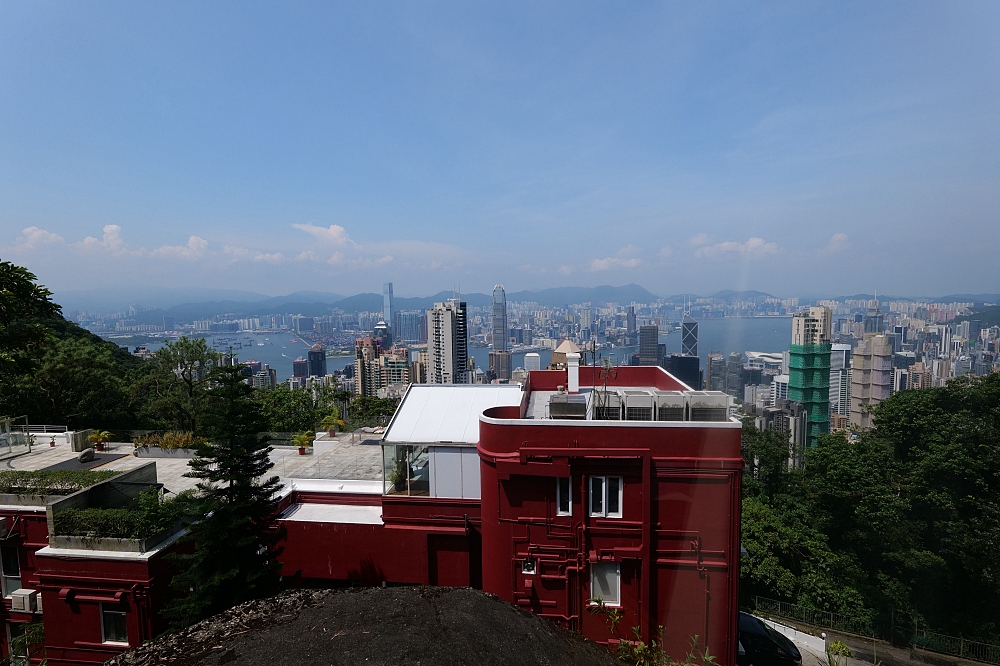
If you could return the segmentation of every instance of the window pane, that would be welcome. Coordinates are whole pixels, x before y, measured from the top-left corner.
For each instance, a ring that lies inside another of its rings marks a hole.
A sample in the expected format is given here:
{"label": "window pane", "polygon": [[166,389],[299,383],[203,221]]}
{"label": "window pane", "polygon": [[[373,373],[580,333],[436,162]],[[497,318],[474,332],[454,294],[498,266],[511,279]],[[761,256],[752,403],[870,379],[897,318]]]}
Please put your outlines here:
{"label": "window pane", "polygon": [[591,490],[590,494],[591,504],[591,515],[603,515],[603,484],[604,480],[603,477],[591,477]]}
{"label": "window pane", "polygon": [[108,606],[102,605],[102,616],[104,635],[104,642],[128,643],[128,639],[126,621],[126,615],[120,606]]}
{"label": "window pane", "polygon": [[620,606],[620,579],[618,562],[600,562],[591,565],[591,597],[601,599],[606,604],[612,606]]}
{"label": "window pane", "polygon": [[607,477],[607,511],[608,515],[620,515],[621,511],[620,502],[621,477]]}
{"label": "window pane", "polygon": [[21,588],[21,581],[20,577],[3,576],[3,596],[10,597],[17,590]]}
{"label": "window pane", "polygon": [[557,481],[557,513],[569,515],[570,511],[570,478],[559,478]]}
{"label": "window pane", "polygon": [[0,546],[0,563],[2,563],[2,573],[6,576],[20,576],[19,566],[18,548],[14,546]]}

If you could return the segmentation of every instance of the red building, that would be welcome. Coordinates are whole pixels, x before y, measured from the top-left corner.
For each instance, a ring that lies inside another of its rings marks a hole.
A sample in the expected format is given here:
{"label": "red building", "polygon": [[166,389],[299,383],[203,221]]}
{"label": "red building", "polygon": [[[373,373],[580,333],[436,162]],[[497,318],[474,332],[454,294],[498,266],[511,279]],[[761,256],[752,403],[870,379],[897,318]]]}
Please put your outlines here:
{"label": "red building", "polygon": [[[631,627],[638,627],[643,639],[657,638],[662,625],[666,649],[675,656],[687,653],[695,636],[723,665],[735,663],[739,554],[741,424],[728,416],[728,397],[721,393],[693,391],[658,367],[625,367],[606,370],[578,366],[571,358],[568,370],[532,371],[528,386],[411,386],[382,438],[384,487],[335,489],[338,482],[311,482],[290,492],[281,519],[289,533],[283,557],[286,573],[304,581],[331,579],[369,584],[399,583],[477,586],[604,643],[632,638]],[[594,600],[623,614],[614,634]]]}

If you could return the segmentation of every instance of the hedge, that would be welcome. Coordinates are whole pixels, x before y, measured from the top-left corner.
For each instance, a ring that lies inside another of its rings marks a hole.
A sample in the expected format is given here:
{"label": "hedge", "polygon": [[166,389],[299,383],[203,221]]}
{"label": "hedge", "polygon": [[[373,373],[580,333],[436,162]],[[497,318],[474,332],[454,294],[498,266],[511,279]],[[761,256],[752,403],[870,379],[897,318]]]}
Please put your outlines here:
{"label": "hedge", "polygon": [[68,495],[118,475],[119,471],[57,470],[49,470],[29,471],[11,470],[13,471],[0,471],[0,494],[31,495]]}

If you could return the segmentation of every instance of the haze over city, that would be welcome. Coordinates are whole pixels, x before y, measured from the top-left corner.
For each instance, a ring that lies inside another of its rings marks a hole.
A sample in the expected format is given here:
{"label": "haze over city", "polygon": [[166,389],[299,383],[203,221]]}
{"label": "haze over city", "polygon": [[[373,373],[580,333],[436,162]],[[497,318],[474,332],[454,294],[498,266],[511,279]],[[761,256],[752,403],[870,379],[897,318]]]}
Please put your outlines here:
{"label": "haze over city", "polygon": [[873,292],[914,295],[996,292],[998,181],[998,6],[993,3],[871,5],[864,3],[741,5],[462,4],[381,6],[175,4],[137,8],[129,3],[57,4],[4,4],[0,37],[0,256],[26,266],[54,291],[210,287],[277,295],[307,289],[353,295],[392,279],[400,296],[422,296],[453,288],[488,293],[496,281],[513,290],[637,283],[658,295],[752,288],[784,296],[831,296]]}

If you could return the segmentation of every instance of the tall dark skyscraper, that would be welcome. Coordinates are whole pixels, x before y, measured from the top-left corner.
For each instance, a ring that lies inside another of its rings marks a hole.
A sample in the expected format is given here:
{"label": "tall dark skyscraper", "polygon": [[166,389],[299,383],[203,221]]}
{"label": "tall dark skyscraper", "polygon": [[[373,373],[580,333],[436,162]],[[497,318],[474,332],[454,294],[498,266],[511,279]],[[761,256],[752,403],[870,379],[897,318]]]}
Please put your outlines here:
{"label": "tall dark skyscraper", "polygon": [[660,361],[658,338],[659,328],[655,325],[644,325],[639,328],[639,361],[640,365],[659,365]]}
{"label": "tall dark skyscraper", "polygon": [[698,322],[689,315],[691,314],[685,313],[682,322],[682,338],[681,342],[683,355],[698,356]]}
{"label": "tall dark skyscraper", "polygon": [[494,289],[493,293],[492,328],[493,351],[507,351],[509,348],[509,338],[505,294],[503,285],[497,284]]}
{"label": "tall dark skyscraper", "polygon": [[632,336],[636,333],[636,317],[634,307],[630,305],[627,310],[626,319],[626,331],[627,335]]}
{"label": "tall dark skyscraper", "polygon": [[327,372],[326,354],[325,347],[320,344],[315,344],[309,349],[308,356],[308,370],[309,376],[314,376],[321,377],[326,376]]}

